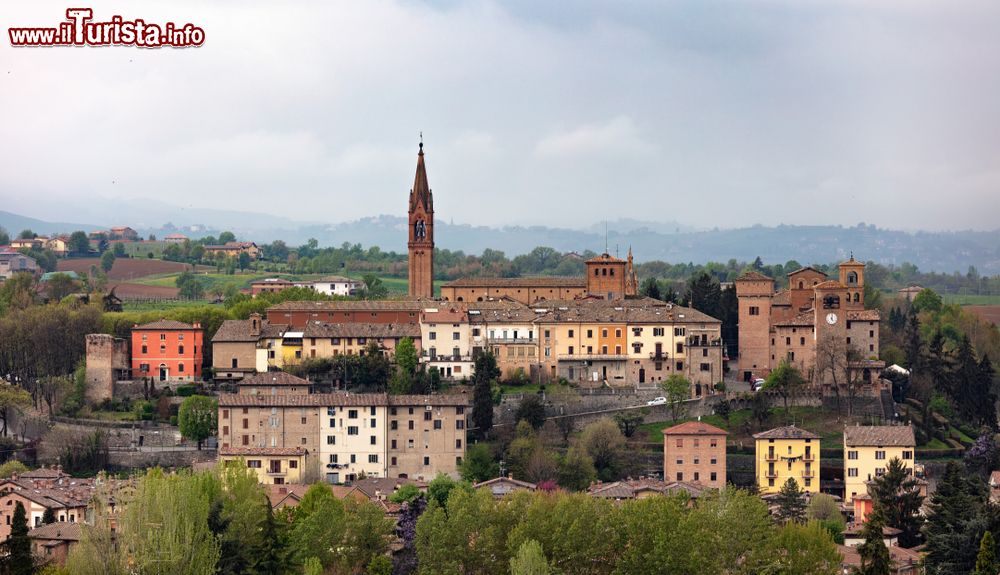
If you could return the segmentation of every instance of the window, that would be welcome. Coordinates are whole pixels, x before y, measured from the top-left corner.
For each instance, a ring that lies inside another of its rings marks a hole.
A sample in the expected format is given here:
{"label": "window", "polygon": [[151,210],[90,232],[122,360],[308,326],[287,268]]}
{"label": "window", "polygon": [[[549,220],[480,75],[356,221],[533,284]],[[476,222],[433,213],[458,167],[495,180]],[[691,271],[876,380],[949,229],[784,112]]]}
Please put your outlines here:
{"label": "window", "polygon": [[588,338],[592,338],[593,336],[593,331],[592,329],[588,329],[586,333],[586,337]]}
{"label": "window", "polygon": [[425,466],[429,466],[430,464],[430,458],[429,456],[425,456],[423,459],[423,465]]}
{"label": "window", "polygon": [[375,428],[376,426],[376,420],[375,418],[371,418],[370,421],[370,428]]}
{"label": "window", "polygon": [[348,419],[357,419],[358,417],[358,410],[354,409],[348,411]]}
{"label": "window", "polygon": [[391,449],[393,449],[393,450],[397,449],[397,440],[393,439],[392,441],[391,439]]}
{"label": "window", "polygon": [[805,345],[805,337],[800,337],[800,345]]}
{"label": "window", "polygon": [[694,481],[697,482],[700,480],[700,473],[698,472],[694,472]]}
{"label": "window", "polygon": [[456,429],[460,430],[464,429],[465,421],[463,420],[456,420]]}
{"label": "window", "polygon": [[711,458],[710,460],[710,464],[712,465],[716,465],[717,463],[717,459],[715,458]]}
{"label": "window", "polygon": [[430,411],[425,411],[424,414],[424,418],[422,418],[426,421],[430,421],[432,418],[432,412]]}
{"label": "window", "polygon": [[166,339],[166,335],[165,333],[161,333],[159,338],[161,341],[165,341]]}
{"label": "window", "polygon": [[371,436],[370,437],[370,444],[372,445],[376,445],[377,441],[377,436],[373,435]]}
{"label": "window", "polygon": [[297,463],[299,463],[295,460],[289,460],[289,468],[293,469],[297,468]]}
{"label": "window", "polygon": [[356,464],[356,454],[351,454],[350,457],[350,463],[354,464],[355,462]]}
{"label": "window", "polygon": [[442,429],[442,421],[440,420],[434,420],[433,427],[433,429],[438,430]]}
{"label": "window", "polygon": [[718,444],[718,440],[714,438],[710,439],[710,447],[714,448],[717,447]]}
{"label": "window", "polygon": [[848,468],[848,477],[858,477],[858,468]]}
{"label": "window", "polygon": [[701,363],[700,366],[700,371],[705,372],[706,372],[710,371],[711,367],[712,366],[708,363]]}
{"label": "window", "polygon": [[460,406],[456,407],[456,414],[460,415],[464,414],[464,406]]}
{"label": "window", "polygon": [[676,353],[678,354],[682,354],[684,350],[684,346],[683,342],[677,342],[676,347]]}
{"label": "window", "polygon": [[858,451],[854,450],[849,450],[848,453],[848,459],[851,460],[857,460],[858,458]]}
{"label": "window", "polygon": [[259,460],[248,460],[247,463],[247,467],[257,469],[261,468],[261,461]]}
{"label": "window", "polygon": [[146,345],[145,344],[141,346],[141,352],[142,354],[146,354],[148,353],[148,349]]}
{"label": "window", "polygon": [[717,473],[715,472],[711,472],[710,475],[710,481],[713,482],[717,481]]}
{"label": "window", "polygon": [[429,333],[429,339],[432,340],[436,340],[436,332],[432,331],[430,332]]}
{"label": "window", "polygon": [[414,430],[414,422],[413,420],[409,420],[408,423],[408,429],[410,430]]}
{"label": "window", "polygon": [[327,438],[327,444],[330,445],[335,445],[336,443],[336,437],[333,435],[328,435]]}
{"label": "window", "polygon": [[371,463],[378,463],[378,454],[369,454],[368,457],[368,462]]}
{"label": "window", "polygon": [[395,466],[397,465],[397,459],[394,455],[390,460],[390,465]]}
{"label": "window", "polygon": [[884,450],[876,450],[875,453],[875,459],[878,460],[885,460],[886,456],[886,454]]}
{"label": "window", "polygon": [[622,330],[620,329],[616,329],[615,332],[615,336],[616,338],[620,338],[622,335]]}
{"label": "window", "polygon": [[460,332],[453,332],[453,340],[459,340],[460,338]]}
{"label": "window", "polygon": [[913,457],[913,452],[908,450],[904,450],[902,453],[902,459],[905,460],[912,459]]}
{"label": "window", "polygon": [[[371,406],[369,409],[369,413],[371,416],[375,416],[376,414],[376,408],[375,406]],[[374,422],[372,425],[374,426]]]}
{"label": "window", "polygon": [[569,346],[568,349],[568,355],[574,355],[574,346]]}
{"label": "window", "polygon": [[184,347],[183,345],[179,345],[178,348],[178,354],[180,355],[184,354]]}
{"label": "window", "polygon": [[606,329],[602,329],[601,332],[601,337],[606,338],[608,337],[608,330]]}
{"label": "window", "polygon": [[676,480],[679,481],[683,481],[683,472],[677,472],[676,475]]}
{"label": "window", "polygon": [[683,459],[679,459],[681,458],[677,459],[676,459],[675,463],[677,464],[675,465],[683,465]]}
{"label": "window", "polygon": [[683,447],[683,439],[681,438],[677,438],[676,441],[676,447],[679,448]]}
{"label": "window", "polygon": [[573,329],[569,329],[568,332],[568,337],[572,338],[575,334],[575,332]]}
{"label": "window", "polygon": [[653,335],[656,336],[663,336],[664,334],[665,329],[662,327],[654,327],[653,330]]}
{"label": "window", "polygon": [[356,426],[349,426],[348,429],[348,435],[359,435],[359,428]]}
{"label": "window", "polygon": [[456,439],[456,449],[461,449],[462,447],[462,440],[460,439]]}
{"label": "window", "polygon": [[676,369],[678,372],[683,371],[684,367],[684,365],[682,361],[678,361],[677,363],[676,361]]}
{"label": "window", "polygon": [[[752,316],[756,316],[760,314],[760,311],[758,306],[750,306],[749,309],[749,315]],[[772,486],[773,484],[773,480],[770,482]]]}

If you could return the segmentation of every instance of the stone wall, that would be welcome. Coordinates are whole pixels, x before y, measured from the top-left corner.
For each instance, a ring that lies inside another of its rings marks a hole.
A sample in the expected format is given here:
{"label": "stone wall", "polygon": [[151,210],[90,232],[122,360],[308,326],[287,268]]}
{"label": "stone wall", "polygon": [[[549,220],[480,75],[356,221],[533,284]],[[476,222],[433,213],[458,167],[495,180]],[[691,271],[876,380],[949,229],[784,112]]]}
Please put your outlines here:
{"label": "stone wall", "polygon": [[190,467],[196,463],[212,462],[217,460],[217,453],[215,449],[204,448],[200,451],[188,449],[182,450],[140,451],[110,451],[109,456],[109,466],[120,469],[142,469],[152,467]]}
{"label": "stone wall", "polygon": [[105,334],[87,334],[86,339],[86,398],[91,403],[97,403],[111,399],[114,395],[114,382],[124,376],[129,368],[129,358],[128,341]]}

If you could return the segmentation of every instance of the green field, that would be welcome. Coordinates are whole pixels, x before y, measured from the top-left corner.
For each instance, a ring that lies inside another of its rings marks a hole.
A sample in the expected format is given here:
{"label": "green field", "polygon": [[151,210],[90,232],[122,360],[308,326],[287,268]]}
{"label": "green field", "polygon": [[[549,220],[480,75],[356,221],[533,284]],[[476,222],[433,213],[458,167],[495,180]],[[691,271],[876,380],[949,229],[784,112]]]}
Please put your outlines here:
{"label": "green field", "polygon": [[196,307],[204,305],[211,305],[211,301],[207,300],[162,300],[154,302],[140,302],[132,300],[123,300],[123,312],[130,312],[168,311],[183,308]]}
{"label": "green field", "polygon": [[1000,295],[970,295],[948,294],[942,294],[943,301],[948,304],[969,305],[1000,305]]}
{"label": "green field", "polygon": [[[233,285],[239,289],[248,288],[252,282],[263,279],[279,277],[293,281],[302,280],[317,280],[332,274],[294,274],[250,271],[231,275],[222,273],[200,273],[196,275],[205,285],[206,291],[211,292],[213,288],[218,287],[224,290],[228,285]],[[178,273],[152,275],[133,280],[133,283],[165,287],[175,287]],[[391,294],[406,294],[408,290],[408,278],[380,276],[380,278]],[[434,281],[435,291],[439,293],[440,287],[445,281]],[[360,281],[359,277],[353,278]]]}

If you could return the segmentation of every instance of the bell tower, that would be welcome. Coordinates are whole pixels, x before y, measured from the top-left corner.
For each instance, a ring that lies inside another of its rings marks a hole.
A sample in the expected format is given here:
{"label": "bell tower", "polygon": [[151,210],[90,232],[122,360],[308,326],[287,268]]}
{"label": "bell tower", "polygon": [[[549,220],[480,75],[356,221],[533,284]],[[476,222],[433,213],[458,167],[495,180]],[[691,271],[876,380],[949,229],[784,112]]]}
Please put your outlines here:
{"label": "bell tower", "polygon": [[428,183],[424,161],[423,143],[421,138],[418,154],[415,180],[409,196],[408,225],[408,254],[409,296],[414,297],[433,298],[433,258],[434,246],[433,199]]}

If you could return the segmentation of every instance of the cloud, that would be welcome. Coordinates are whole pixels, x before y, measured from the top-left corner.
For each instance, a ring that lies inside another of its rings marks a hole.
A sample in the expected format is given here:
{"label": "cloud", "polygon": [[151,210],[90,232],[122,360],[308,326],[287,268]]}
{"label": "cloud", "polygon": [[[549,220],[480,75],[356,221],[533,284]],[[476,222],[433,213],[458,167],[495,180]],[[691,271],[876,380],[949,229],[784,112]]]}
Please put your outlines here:
{"label": "cloud", "polygon": [[534,147],[534,154],[540,158],[558,158],[585,159],[589,157],[608,155],[650,155],[656,150],[654,145],[642,139],[638,129],[632,119],[627,116],[618,116],[602,124],[588,124],[579,126],[571,130],[553,133],[541,138]]}

